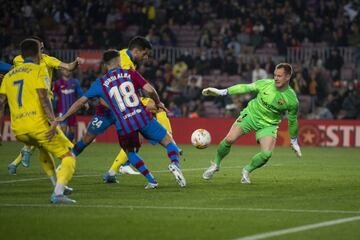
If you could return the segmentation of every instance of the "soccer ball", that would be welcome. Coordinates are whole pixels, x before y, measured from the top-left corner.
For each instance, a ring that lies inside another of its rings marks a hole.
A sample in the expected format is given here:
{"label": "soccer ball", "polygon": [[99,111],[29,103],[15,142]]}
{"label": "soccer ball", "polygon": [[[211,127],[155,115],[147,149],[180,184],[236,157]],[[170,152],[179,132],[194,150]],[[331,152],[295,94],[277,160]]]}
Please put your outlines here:
{"label": "soccer ball", "polygon": [[211,142],[211,136],[209,132],[207,130],[203,129],[197,129],[192,133],[191,140],[192,145],[199,149],[203,149],[208,147]]}

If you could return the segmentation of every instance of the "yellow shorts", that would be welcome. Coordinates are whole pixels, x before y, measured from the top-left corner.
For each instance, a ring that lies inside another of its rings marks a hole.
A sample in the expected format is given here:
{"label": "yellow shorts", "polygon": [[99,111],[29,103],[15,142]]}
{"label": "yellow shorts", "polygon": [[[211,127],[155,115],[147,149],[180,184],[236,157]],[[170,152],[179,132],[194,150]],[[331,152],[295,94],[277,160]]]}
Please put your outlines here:
{"label": "yellow shorts", "polygon": [[42,148],[56,157],[59,158],[65,154],[69,152],[73,145],[66,137],[59,127],[57,127],[57,133],[50,141],[46,139],[45,135],[48,130],[45,130],[37,132],[29,133],[18,135],[16,135],[16,138],[20,141],[28,145],[32,145],[37,147]]}

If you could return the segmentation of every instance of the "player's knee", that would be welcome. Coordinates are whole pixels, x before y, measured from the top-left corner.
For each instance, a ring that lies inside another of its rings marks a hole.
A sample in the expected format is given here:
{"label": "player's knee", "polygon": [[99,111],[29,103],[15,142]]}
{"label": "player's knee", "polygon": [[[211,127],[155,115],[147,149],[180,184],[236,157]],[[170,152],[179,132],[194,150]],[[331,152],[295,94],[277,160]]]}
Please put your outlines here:
{"label": "player's knee", "polygon": [[272,155],[272,151],[263,151],[265,150],[261,151],[261,156],[262,154],[263,159],[269,160],[270,159]]}
{"label": "player's knee", "polygon": [[228,145],[231,145],[237,140],[232,137],[228,135],[228,136],[225,137],[223,141],[226,141],[224,142]]}
{"label": "player's knee", "polygon": [[89,134],[88,133],[84,135],[83,138],[83,142],[87,145],[91,143],[95,138],[95,135]]}

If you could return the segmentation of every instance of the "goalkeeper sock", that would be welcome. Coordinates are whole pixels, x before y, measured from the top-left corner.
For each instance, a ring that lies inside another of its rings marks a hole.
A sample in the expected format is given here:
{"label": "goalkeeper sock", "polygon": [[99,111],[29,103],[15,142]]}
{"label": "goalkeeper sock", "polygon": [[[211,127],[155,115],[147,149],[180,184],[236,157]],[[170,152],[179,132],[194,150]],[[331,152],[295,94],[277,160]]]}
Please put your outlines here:
{"label": "goalkeeper sock", "polygon": [[175,143],[173,142],[171,142],[166,146],[167,154],[171,162],[172,163],[176,165],[176,166],[180,168],[179,161],[180,158],[179,149]]}
{"label": "goalkeeper sock", "polygon": [[223,139],[218,146],[217,150],[217,154],[215,160],[216,165],[219,166],[220,166],[221,162],[225,156],[227,156],[229,154],[231,147],[231,143],[228,142],[224,139]]}
{"label": "goalkeeper sock", "polygon": [[266,164],[267,161],[271,158],[272,152],[273,151],[260,151],[262,152],[258,153],[252,157],[252,159],[251,163],[245,166],[245,170],[249,172],[249,173],[255,170],[256,169],[261,167]]}
{"label": "goalkeeper sock", "polygon": [[134,152],[129,152],[128,154],[128,158],[131,163],[150,183],[157,183],[157,182],[151,173],[147,168],[145,164],[138,154]]}
{"label": "goalkeeper sock", "polygon": [[156,114],[156,118],[159,123],[165,128],[170,135],[172,135],[172,129],[170,121],[166,114],[166,112],[162,111],[157,113]]}
{"label": "goalkeeper sock", "polygon": [[88,145],[84,143],[83,139],[82,139],[78,141],[74,146],[72,150],[72,151],[76,157],[77,156],[78,156]]}

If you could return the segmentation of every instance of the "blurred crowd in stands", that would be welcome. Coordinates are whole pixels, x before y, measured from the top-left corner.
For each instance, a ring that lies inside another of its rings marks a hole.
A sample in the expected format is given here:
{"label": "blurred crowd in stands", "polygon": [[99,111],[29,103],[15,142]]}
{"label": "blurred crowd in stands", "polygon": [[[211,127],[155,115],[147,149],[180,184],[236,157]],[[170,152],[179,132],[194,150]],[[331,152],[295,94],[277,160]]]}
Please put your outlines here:
{"label": "blurred crowd in stands", "polygon": [[[10,1],[0,0],[2,7],[0,11],[0,58],[10,63],[19,42],[25,37],[32,35],[41,36],[45,41],[47,50],[62,49],[92,49],[125,48],[129,39],[135,35],[144,35],[154,46],[199,48],[195,55],[186,52],[173,63],[166,58],[151,59],[140,66],[138,70],[155,85],[160,95],[170,109],[170,115],[176,117],[235,117],[253,96],[249,95],[211,99],[201,97],[201,89],[208,86],[225,87],[238,83],[249,83],[264,78],[271,78],[276,63],[274,56],[279,56],[286,60],[287,47],[303,48],[310,47],[329,47],[334,49],[327,58],[321,59],[315,54],[304,62],[292,63],[295,71],[291,84],[299,96],[301,103],[300,115],[304,118],[360,118],[360,88],[359,73],[353,75],[352,79],[344,81],[341,74],[345,63],[337,47],[354,47],[355,62],[350,67],[355,68],[360,66],[360,1],[342,0],[266,0],[262,1],[242,0],[207,1],[203,0],[172,0],[126,1],[104,0],[93,1],[83,0],[76,1],[66,0]],[[77,71],[74,76],[80,78],[84,91],[102,71],[96,70]],[[264,59],[256,58],[260,54],[270,56]],[[206,50],[212,50],[212,55],[205,54]],[[250,60],[242,56],[252,56]]]}

